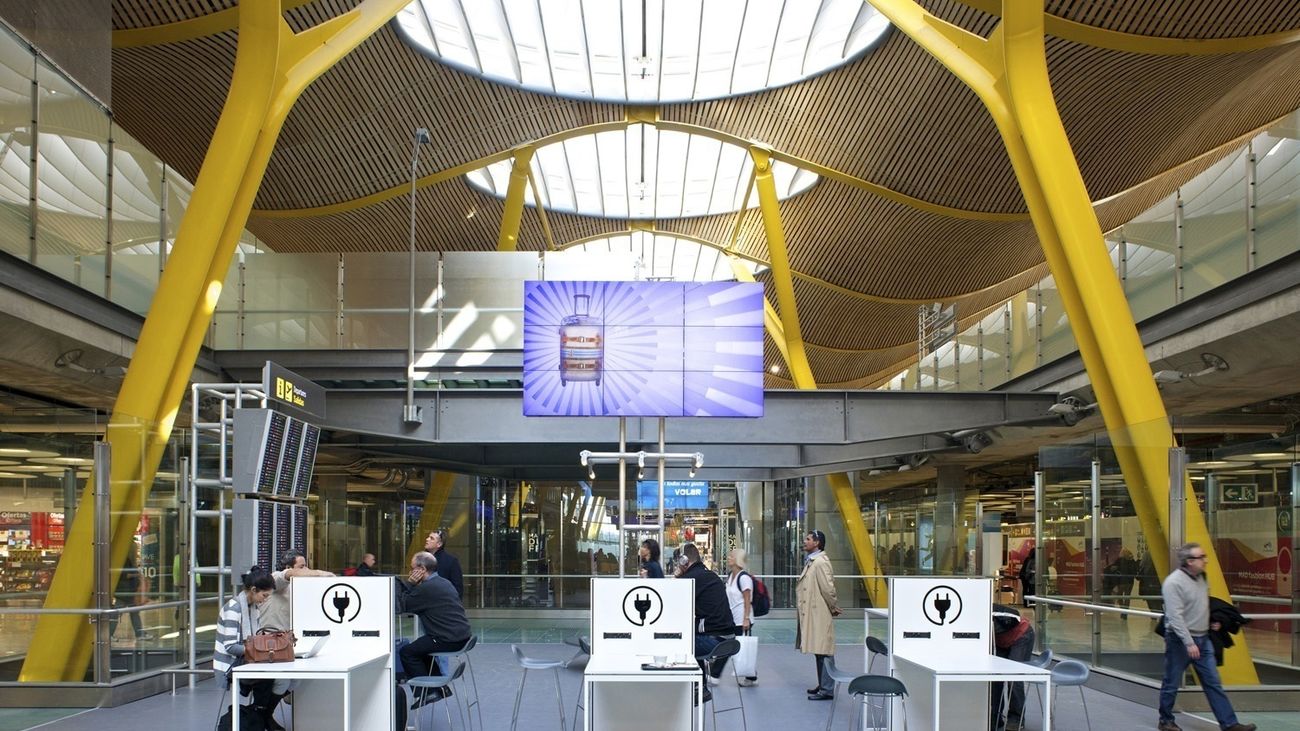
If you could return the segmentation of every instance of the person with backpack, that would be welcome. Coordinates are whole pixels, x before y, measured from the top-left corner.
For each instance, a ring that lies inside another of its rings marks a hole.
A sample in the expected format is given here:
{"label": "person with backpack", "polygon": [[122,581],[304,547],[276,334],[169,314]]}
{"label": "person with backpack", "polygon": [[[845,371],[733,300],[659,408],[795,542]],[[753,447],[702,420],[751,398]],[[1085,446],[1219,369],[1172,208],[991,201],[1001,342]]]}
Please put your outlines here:
{"label": "person with backpack", "polygon": [[[753,611],[754,579],[745,569],[747,556],[745,549],[737,548],[729,552],[727,559],[729,573],[726,583],[726,589],[731,611],[735,625],[735,632],[738,637],[751,634],[752,621],[755,615]],[[741,685],[753,685],[757,680],[756,665],[751,669],[755,674],[743,676],[739,681]]]}

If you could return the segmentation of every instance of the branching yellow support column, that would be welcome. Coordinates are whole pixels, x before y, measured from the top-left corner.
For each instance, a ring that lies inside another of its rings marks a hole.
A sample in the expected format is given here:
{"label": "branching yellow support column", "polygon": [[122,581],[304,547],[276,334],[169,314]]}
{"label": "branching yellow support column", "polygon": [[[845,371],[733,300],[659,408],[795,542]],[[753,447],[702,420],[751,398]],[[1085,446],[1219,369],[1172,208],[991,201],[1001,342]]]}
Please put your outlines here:
{"label": "branching yellow support column", "polygon": [[[282,19],[279,1],[247,0],[239,5],[239,44],[228,96],[166,268],[161,279],[115,407],[106,435],[112,447],[110,565],[121,566],[132,541],[142,508],[186,390],[193,365],[216,304],[224,278],[278,133],[289,110],[306,86],[383,25],[406,3],[402,0],[366,0],[351,11],[296,35]],[[26,681],[82,681],[92,650],[92,628],[81,616],[41,615],[19,679]],[[46,599],[45,608],[89,608],[93,579],[85,561],[60,563]],[[66,539],[65,556],[90,556],[93,511],[80,511]],[[82,499],[84,505],[94,504],[89,486]]]}
{"label": "branching yellow support column", "polygon": [[[767,151],[757,147],[750,147],[750,155],[754,162],[755,174],[754,181],[766,230],[773,284],[776,290],[780,312],[779,318],[765,299],[765,322],[777,343],[787,363],[792,378],[799,389],[817,389],[802,339],[793,287],[793,281],[771,168],[771,157]],[[834,474],[827,477],[846,529],[859,571],[865,576],[874,577],[880,574],[870,536],[863,521],[856,493],[848,476],[844,474]],[[880,579],[864,579],[864,585],[874,607],[887,606],[887,586]],[[733,268],[738,274],[742,268],[733,258]]]}
{"label": "branching yellow support column", "polygon": [[[1046,64],[1042,4],[1011,0],[1003,2],[1003,23],[986,39],[934,17],[912,0],[867,0],[971,88],[987,107],[1002,137],[1059,291],[1157,569],[1168,572],[1168,449],[1176,444],[1125,298],[1110,261],[1098,223],[1052,95]],[[1244,640],[1226,652],[1224,681],[1241,685],[1259,682]],[[1206,525],[1187,483],[1187,536],[1214,553]],[[1212,594],[1229,595],[1220,565],[1212,560],[1208,572]]]}
{"label": "branching yellow support column", "polygon": [[516,150],[513,155],[513,162],[499,233],[497,250],[504,252],[518,250],[518,236],[525,203],[525,193],[530,177],[531,159],[535,150],[534,146],[525,146]]}

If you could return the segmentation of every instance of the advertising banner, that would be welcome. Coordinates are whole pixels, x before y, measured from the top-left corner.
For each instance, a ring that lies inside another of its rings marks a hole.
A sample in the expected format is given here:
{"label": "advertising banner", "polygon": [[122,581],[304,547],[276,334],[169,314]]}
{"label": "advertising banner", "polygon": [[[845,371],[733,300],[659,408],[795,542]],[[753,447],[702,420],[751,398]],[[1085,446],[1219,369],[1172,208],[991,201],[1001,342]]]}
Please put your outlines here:
{"label": "advertising banner", "polygon": [[762,284],[731,282],[708,283],[534,281],[524,282],[524,416],[676,416],[759,417],[763,412],[763,293]]}

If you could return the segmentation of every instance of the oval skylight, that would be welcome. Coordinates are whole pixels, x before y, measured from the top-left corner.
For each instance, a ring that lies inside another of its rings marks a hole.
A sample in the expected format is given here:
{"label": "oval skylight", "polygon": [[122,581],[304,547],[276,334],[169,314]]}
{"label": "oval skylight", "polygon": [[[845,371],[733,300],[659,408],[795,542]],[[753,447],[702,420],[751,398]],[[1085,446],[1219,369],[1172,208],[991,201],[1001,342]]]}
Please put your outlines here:
{"label": "oval skylight", "polygon": [[[740,211],[754,164],[744,148],[702,136],[663,130],[639,123],[626,129],[577,137],[538,148],[530,164],[546,210],[601,217],[626,219],[679,218]],[[513,164],[509,159],[466,174],[471,186],[500,198],[505,198]],[[773,175],[779,198],[787,198],[809,189],[818,179],[817,174],[780,162],[773,163]],[[526,190],[526,205],[537,205],[530,185]],[[757,193],[750,193],[749,206],[758,206]]]}
{"label": "oval skylight", "polygon": [[400,32],[412,45],[438,60],[501,83],[564,96],[616,102],[660,103],[722,98],[792,83],[847,63],[869,48],[889,27],[888,21],[863,0],[524,0],[415,0],[399,13],[395,21]]}

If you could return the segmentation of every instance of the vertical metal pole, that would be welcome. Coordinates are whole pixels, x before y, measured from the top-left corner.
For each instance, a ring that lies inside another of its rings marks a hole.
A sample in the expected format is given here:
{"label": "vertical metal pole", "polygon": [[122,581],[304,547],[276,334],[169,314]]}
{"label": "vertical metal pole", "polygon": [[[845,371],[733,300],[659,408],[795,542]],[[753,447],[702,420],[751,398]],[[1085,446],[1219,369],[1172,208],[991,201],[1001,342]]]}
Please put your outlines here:
{"label": "vertical metal pole", "polygon": [[409,294],[408,329],[408,353],[406,383],[406,398],[404,420],[410,422],[417,421],[414,402],[416,297],[416,189],[420,136],[417,130],[415,138],[410,170],[410,207],[408,265]]}
{"label": "vertical metal pole", "polygon": [[112,302],[113,237],[113,208],[114,186],[114,151],[115,145],[112,133],[115,126],[110,119],[109,135],[106,141],[105,213],[105,238],[104,283],[103,297]]}
{"label": "vertical metal pole", "polygon": [[1176,194],[1176,203],[1174,224],[1174,242],[1175,264],[1173,268],[1175,292],[1175,303],[1183,302],[1185,285],[1184,276],[1184,246],[1183,242],[1184,212],[1181,189]]}
{"label": "vertical metal pole", "polygon": [[[565,574],[564,565],[565,547],[564,538],[564,528],[568,520],[567,503],[574,500],[562,489],[560,499],[560,508],[558,524],[558,542],[559,549],[556,553],[559,562],[551,568],[552,572],[561,575]],[[556,608],[564,608],[564,578],[554,579],[555,589],[553,593]]]}
{"label": "vertical metal pole", "polygon": [[[1045,473],[1041,470],[1034,472],[1034,537],[1036,549],[1045,547],[1043,543],[1044,529],[1045,483]],[[1036,629],[1035,627],[1037,649],[1041,651],[1047,644],[1046,629],[1046,606],[1040,602],[1035,602],[1034,608]],[[1036,559],[1035,570],[1038,581],[1045,582],[1047,576],[1042,573],[1043,550],[1035,550]],[[1040,596],[1046,593],[1039,591]]]}
{"label": "vertical metal pole", "polygon": [[[196,517],[194,513],[196,505],[196,490],[191,473],[191,458],[181,458],[179,471],[181,482],[179,493],[182,515],[187,516],[180,522],[181,538],[179,549],[186,560],[179,576],[173,577],[175,581],[184,583],[184,590],[179,594],[187,600],[187,609],[184,636],[188,638],[187,647],[187,667],[191,670],[196,669],[196,641],[197,593],[193,576],[197,558],[195,542]],[[188,677],[188,685],[193,689],[196,679],[192,672]]]}
{"label": "vertical metal pole", "polygon": [[93,577],[95,608],[101,612],[94,617],[94,651],[93,682],[97,684],[107,684],[110,680],[110,650],[109,617],[103,613],[111,608],[110,551],[111,530],[110,525],[111,498],[110,489],[111,463],[111,445],[106,441],[96,441],[93,448],[94,470]]}
{"label": "vertical metal pole", "polygon": [[665,451],[665,417],[658,417],[658,450],[661,456],[658,461],[658,529],[657,536],[661,551],[664,545],[665,503],[664,490],[665,486],[664,482],[665,462],[663,455]]}
{"label": "vertical metal pole", "polygon": [[1217,514],[1220,500],[1219,498],[1220,488],[1218,475],[1212,473],[1207,473],[1205,479],[1205,514],[1210,540],[1214,541],[1218,538],[1217,523]]}
{"label": "vertical metal pole", "polygon": [[[1290,478],[1289,525],[1286,530],[1290,535],[1290,548],[1292,553],[1291,570],[1291,613],[1300,613],[1300,567],[1295,559],[1295,553],[1300,544],[1300,529],[1297,525],[1296,516],[1300,514],[1300,462],[1291,465]],[[1292,620],[1291,624],[1291,661],[1294,666],[1300,658],[1300,622]]]}
{"label": "vertical metal pole", "polygon": [[1252,271],[1256,264],[1256,222],[1257,166],[1257,160],[1253,150],[1253,143],[1248,143],[1246,159],[1246,245],[1246,271]]}
{"label": "vertical metal pole", "polygon": [[618,519],[619,550],[620,554],[619,562],[619,578],[625,578],[626,551],[624,549],[626,517],[626,461],[625,457],[626,451],[626,417],[619,417],[619,449],[620,457],[618,463],[619,495],[619,502],[617,511]]}
{"label": "vertical metal pole", "polygon": [[[228,573],[220,571],[221,566],[228,567],[226,556],[226,494],[224,488],[218,490],[219,496],[218,504],[219,518],[217,566],[219,570],[217,576],[217,604],[219,608],[225,605],[225,576],[229,575],[233,584],[235,576],[240,575],[233,571]],[[243,567],[240,571],[245,571],[250,567]]]}
{"label": "vertical metal pole", "polygon": [[[1091,547],[1090,554],[1092,591],[1091,600],[1093,604],[1100,604],[1102,585],[1100,514],[1100,491],[1101,461],[1094,459],[1091,464],[1090,489]],[[1101,623],[1102,613],[1094,609],[1091,622],[1092,636],[1092,666],[1099,666],[1101,650]]]}
{"label": "vertical metal pole", "polygon": [[[983,563],[984,552],[983,545],[984,541],[983,528],[983,504],[977,501],[975,505],[974,524],[971,529],[975,532],[975,543],[974,566],[968,568],[967,576],[984,576]],[[1035,546],[1040,545],[1041,540],[1036,531],[1035,538]]]}
{"label": "vertical metal pole", "polygon": [[1186,525],[1185,508],[1186,490],[1185,486],[1186,452],[1184,448],[1174,447],[1169,450],[1169,520],[1168,524],[1169,538],[1169,566],[1175,568],[1180,565],[1177,559],[1177,549],[1185,543],[1185,529]]}

